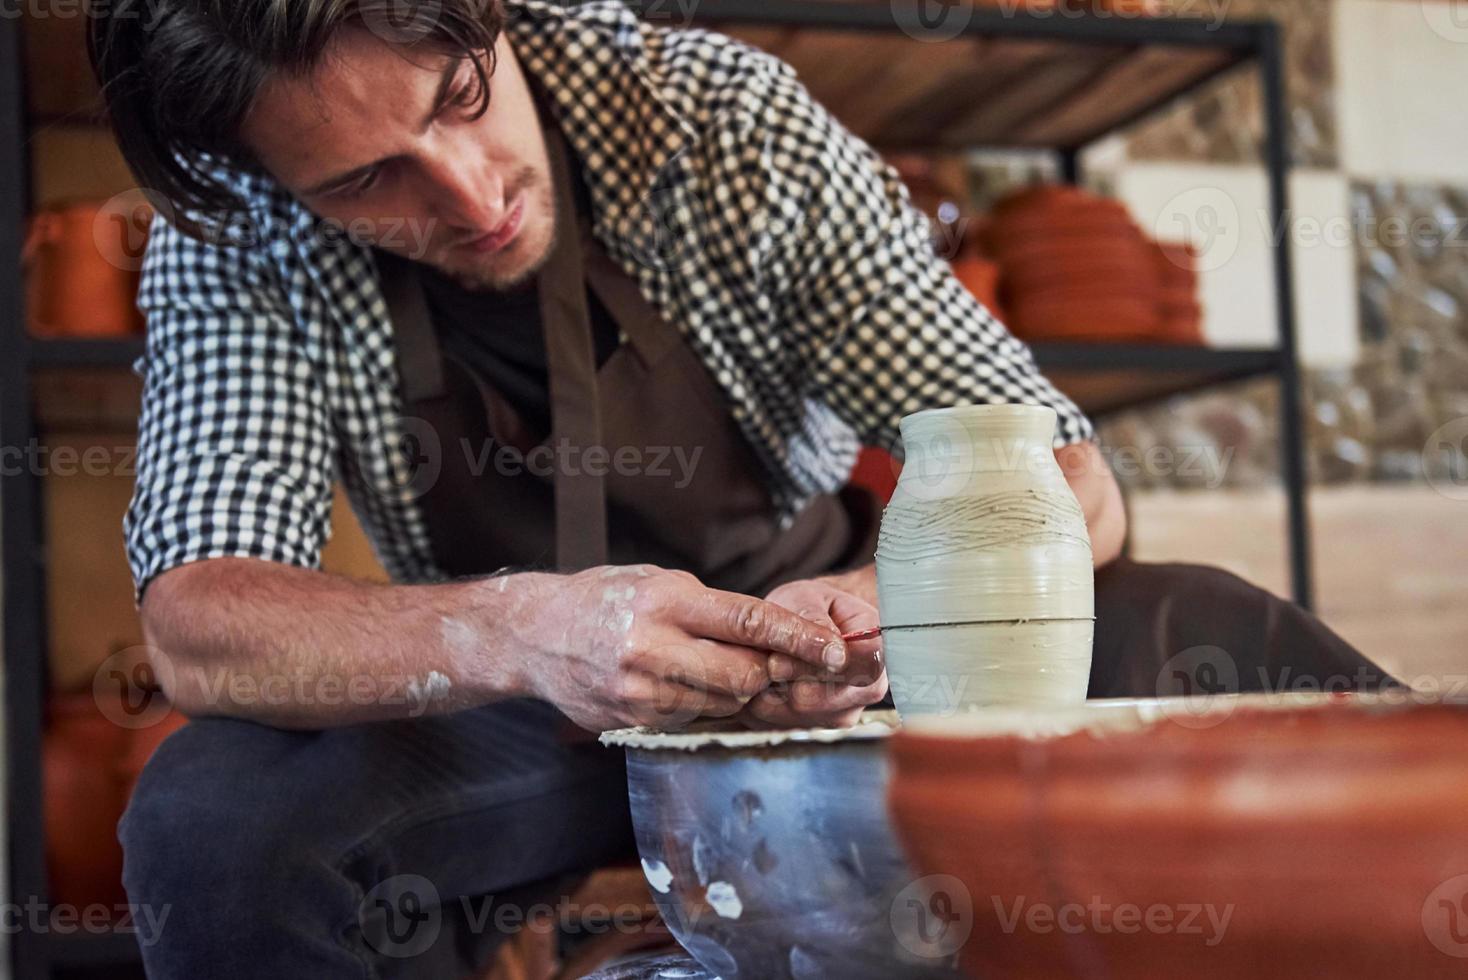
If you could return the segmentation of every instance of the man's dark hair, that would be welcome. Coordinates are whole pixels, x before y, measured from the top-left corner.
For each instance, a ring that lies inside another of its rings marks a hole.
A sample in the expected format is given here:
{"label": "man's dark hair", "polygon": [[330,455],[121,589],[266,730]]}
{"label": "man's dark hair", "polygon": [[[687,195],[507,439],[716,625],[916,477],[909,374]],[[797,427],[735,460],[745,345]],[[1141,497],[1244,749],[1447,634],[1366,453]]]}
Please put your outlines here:
{"label": "man's dark hair", "polygon": [[137,181],[183,232],[206,238],[226,216],[240,212],[244,202],[213,174],[220,163],[246,170],[259,169],[239,139],[238,132],[266,80],[275,72],[305,76],[318,66],[332,39],[345,25],[360,24],[407,51],[414,48],[470,59],[479,77],[470,111],[478,116],[487,110],[496,41],[505,23],[500,0],[152,0],[146,18],[130,5],[112,5],[91,13],[88,48],[117,141]]}

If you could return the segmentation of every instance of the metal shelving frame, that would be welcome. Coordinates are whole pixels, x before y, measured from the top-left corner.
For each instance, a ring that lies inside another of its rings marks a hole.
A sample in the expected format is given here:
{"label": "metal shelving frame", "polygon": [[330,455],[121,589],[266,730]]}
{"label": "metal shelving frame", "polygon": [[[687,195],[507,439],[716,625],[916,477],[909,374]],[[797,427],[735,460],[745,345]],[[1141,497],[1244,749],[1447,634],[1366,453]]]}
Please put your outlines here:
{"label": "metal shelving frame", "polygon": [[[0,545],[3,549],[3,629],[7,749],[6,792],[9,902],[46,901],[40,762],[46,640],[45,547],[38,474],[6,471],[0,495]],[[36,434],[31,404],[33,371],[75,367],[127,366],[139,353],[138,342],[35,341],[26,336],[20,266],[21,238],[28,207],[28,131],[18,18],[0,17],[0,447],[25,446]],[[1035,345],[1036,357],[1046,368],[1072,370],[1197,371],[1217,382],[1270,373],[1281,383],[1280,422],[1283,473],[1289,516],[1289,554],[1294,597],[1308,608],[1312,598],[1301,401],[1289,235],[1276,244],[1273,263],[1280,339],[1277,349],[1245,352],[1186,349]],[[961,36],[1045,40],[1068,44],[1222,46],[1240,55],[1221,70],[1252,61],[1263,81],[1265,152],[1271,227],[1287,227],[1289,154],[1280,28],[1272,22],[1210,24],[1182,19],[1065,18],[974,9]],[[698,0],[692,11],[696,22],[885,31],[900,30],[893,4],[844,0]],[[126,942],[53,942],[46,935],[20,930],[9,937],[13,980],[40,980],[67,965],[131,959]],[[1074,183],[1082,177],[1082,154],[1088,144],[1053,147],[1063,175]],[[1213,73],[1177,90],[1142,112],[1108,126],[1107,133],[1128,125],[1217,76]],[[648,15],[669,0],[631,0]]]}
{"label": "metal shelving frame", "polygon": [[[1273,245],[1273,268],[1279,338],[1276,348],[1243,352],[1117,346],[1109,350],[1097,345],[1091,360],[1075,346],[1032,345],[1041,367],[1084,370],[1197,371],[1215,375],[1208,383],[1234,381],[1246,376],[1273,375],[1280,384],[1279,415],[1282,471],[1288,518],[1288,553],[1293,599],[1307,609],[1313,606],[1313,593],[1300,373],[1297,348],[1288,180],[1290,157],[1281,27],[1265,20],[1213,23],[1187,17],[1060,16],[1053,13],[975,7],[965,11],[966,22],[953,39],[1046,41],[1058,44],[1221,48],[1237,55],[1217,68],[1092,133],[1084,143],[1047,148],[1057,157],[1062,177],[1074,184],[1082,178],[1083,152],[1098,139],[1129,127],[1229,71],[1251,63],[1259,73],[1263,91],[1263,161],[1269,187],[1268,227],[1287,230]],[[694,23],[710,26],[736,25],[878,32],[931,30],[930,26],[913,21],[923,0],[915,0],[911,5],[854,0],[699,0],[689,9]],[[631,0],[647,17],[667,19],[669,0]],[[1210,354],[1219,370],[1206,371]],[[938,0],[946,12],[952,0]],[[1240,372],[1241,356],[1251,363]]]}

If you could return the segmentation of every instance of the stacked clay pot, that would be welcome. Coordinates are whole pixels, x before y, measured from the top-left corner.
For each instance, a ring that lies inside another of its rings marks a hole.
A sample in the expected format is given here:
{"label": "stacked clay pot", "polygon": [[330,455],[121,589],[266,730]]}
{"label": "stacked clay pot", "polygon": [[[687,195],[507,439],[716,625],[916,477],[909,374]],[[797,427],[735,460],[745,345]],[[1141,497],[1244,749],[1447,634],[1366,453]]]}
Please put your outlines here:
{"label": "stacked clay pot", "polygon": [[28,328],[37,337],[107,338],[142,333],[144,320],[136,305],[143,251],[152,212],[141,203],[131,207],[126,199],[116,198],[105,202],[85,200],[50,206],[31,218],[23,258],[27,279]]}
{"label": "stacked clay pot", "polygon": [[129,728],[117,723],[121,701],[102,708],[95,693],[90,691],[57,695],[48,700],[42,755],[46,863],[53,902],[81,908],[100,904],[113,911],[126,900],[122,885],[123,854],[116,829],[142,769],[158,744],[185,724],[184,717],[172,711],[146,727]]}
{"label": "stacked clay pot", "polygon": [[1002,266],[1001,299],[1015,334],[1025,339],[1051,341],[1101,340],[1144,341],[1159,333],[1161,286],[1158,265],[1152,246],[1120,203],[1099,198],[1072,187],[1046,185],[1025,189],[1006,198],[996,206],[988,234],[989,248]]}
{"label": "stacked clay pot", "polygon": [[1198,297],[1197,253],[1190,244],[1175,242],[1153,242],[1161,283],[1160,307],[1162,320],[1158,339],[1164,342],[1183,344],[1199,344],[1203,343],[1202,326],[1202,307]]}
{"label": "stacked clay pot", "polygon": [[1014,980],[1189,977],[1195,980],[1319,977],[1337,979],[1462,977],[1468,958],[1468,707],[1391,693],[1380,695],[1274,695],[1092,703],[1080,708],[908,720],[892,744],[893,781],[888,799],[900,838],[919,875],[943,876],[946,918],[960,927],[961,965],[970,976]]}
{"label": "stacked clay pot", "polygon": [[1200,343],[1202,339],[1194,258],[1187,245],[1157,244],[1141,231],[1122,204],[1068,186],[1040,185],[1013,193],[998,203],[985,233],[985,247],[1001,266],[999,298],[1011,330],[1023,340],[1058,342]]}

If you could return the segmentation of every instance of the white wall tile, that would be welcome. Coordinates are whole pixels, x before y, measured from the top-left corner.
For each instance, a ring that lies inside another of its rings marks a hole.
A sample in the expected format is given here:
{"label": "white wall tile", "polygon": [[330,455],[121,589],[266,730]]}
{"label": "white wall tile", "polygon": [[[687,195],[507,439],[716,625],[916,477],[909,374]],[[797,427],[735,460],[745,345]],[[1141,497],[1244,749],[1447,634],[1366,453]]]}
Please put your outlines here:
{"label": "white wall tile", "polygon": [[1335,16],[1336,56],[1341,165],[1350,176],[1458,183],[1468,178],[1468,127],[1464,120],[1464,99],[1468,89],[1468,0],[1339,0]]}
{"label": "white wall tile", "polygon": [[[1127,162],[1114,171],[1115,187],[1144,229],[1162,240],[1191,240],[1200,250],[1200,281],[1207,339],[1216,346],[1273,346],[1278,336],[1271,243],[1275,236],[1268,217],[1266,176],[1258,167]],[[1354,364],[1359,354],[1358,302],[1353,227],[1349,217],[1349,185],[1343,175],[1326,171],[1296,171],[1290,180],[1293,215],[1297,334],[1303,363],[1314,368]]]}

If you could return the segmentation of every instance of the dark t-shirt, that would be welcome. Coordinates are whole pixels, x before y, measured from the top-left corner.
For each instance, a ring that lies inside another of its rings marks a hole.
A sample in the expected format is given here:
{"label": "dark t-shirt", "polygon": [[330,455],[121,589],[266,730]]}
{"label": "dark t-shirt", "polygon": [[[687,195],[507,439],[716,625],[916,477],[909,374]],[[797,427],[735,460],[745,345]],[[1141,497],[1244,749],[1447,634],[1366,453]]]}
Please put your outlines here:
{"label": "dark t-shirt", "polygon": [[[511,292],[469,291],[435,270],[424,267],[423,282],[427,303],[445,355],[455,357],[501,394],[513,406],[533,432],[549,433],[551,425],[547,356],[540,314],[538,291],[534,279],[524,287]],[[597,363],[601,366],[618,346],[618,328],[593,291],[587,290]]]}

